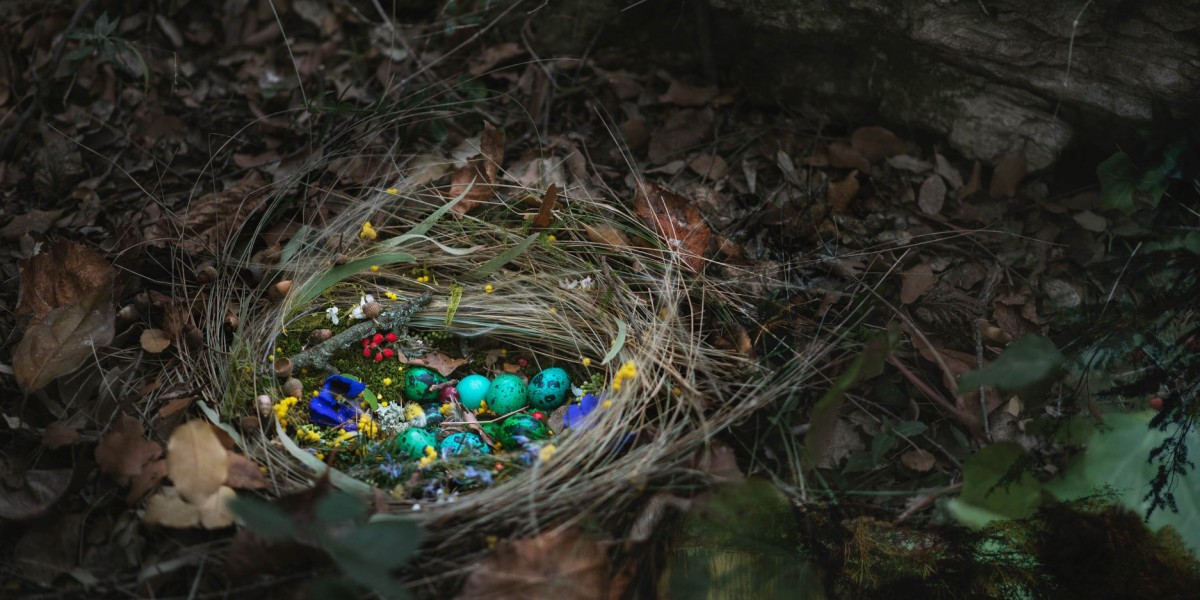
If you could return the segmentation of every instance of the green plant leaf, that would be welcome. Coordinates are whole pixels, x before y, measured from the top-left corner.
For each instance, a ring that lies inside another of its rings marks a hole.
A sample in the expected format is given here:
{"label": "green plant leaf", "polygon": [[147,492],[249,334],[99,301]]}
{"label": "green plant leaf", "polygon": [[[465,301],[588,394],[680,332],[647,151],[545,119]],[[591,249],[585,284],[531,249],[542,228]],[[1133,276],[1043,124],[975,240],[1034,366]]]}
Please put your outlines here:
{"label": "green plant leaf", "polygon": [[340,471],[328,466],[312,454],[298,446],[276,420],[275,424],[276,428],[277,438],[292,457],[318,474],[328,470],[331,483],[338,488],[355,495],[369,496],[373,493],[371,486]]}
{"label": "green plant leaf", "polygon": [[326,524],[335,524],[363,516],[368,508],[365,502],[354,496],[339,490],[335,490],[320,498],[315,507],[315,513],[318,519]]}
{"label": "green plant leaf", "polygon": [[445,324],[448,328],[452,324],[454,316],[461,302],[464,289],[462,285],[458,284],[451,284],[449,297],[447,302],[447,306],[445,320]]}
{"label": "green plant leaf", "polygon": [[280,264],[287,264],[300,248],[311,231],[311,228],[307,225],[302,225],[296,233],[292,237],[282,250],[280,254]]}
{"label": "green plant leaf", "polygon": [[384,253],[354,260],[333,268],[317,279],[307,284],[296,295],[296,305],[301,306],[306,305],[319,295],[334,285],[353,275],[363,272],[373,265],[385,266],[393,264],[414,262],[414,256],[404,253]]}
{"label": "green plant leaf", "polygon": [[466,196],[474,185],[476,181],[472,180],[460,194],[449,202],[443,205],[434,211],[419,223],[404,234],[391,238],[380,243],[381,246],[397,246],[409,240],[423,237],[440,219]]}
{"label": "green plant leaf", "polygon": [[1055,376],[1065,359],[1061,353],[1049,339],[1032,333],[1024,337],[1010,345],[999,358],[979,370],[971,371],[962,375],[957,393],[961,395],[982,386],[992,386],[1005,391],[1018,391],[1045,383]]}
{"label": "green plant leaf", "polygon": [[897,436],[893,433],[889,431],[883,431],[878,434],[872,439],[871,452],[872,460],[874,464],[879,464],[887,453],[893,448],[898,440]]}
{"label": "green plant leaf", "polygon": [[463,279],[470,281],[476,281],[488,276],[513,260],[536,242],[541,233],[532,233],[516,245],[478,267],[463,275]]}
{"label": "green plant leaf", "polygon": [[1116,209],[1128,215],[1135,211],[1134,194],[1137,188],[1136,168],[1127,154],[1119,151],[1098,165],[1097,173],[1101,186],[1100,207],[1105,210]]}
{"label": "green plant leaf", "polygon": [[948,503],[949,510],[962,523],[972,527],[980,527],[996,519],[1027,518],[1035,512],[1040,502],[1040,483],[1028,472],[1021,472],[1014,480],[1011,471],[1025,455],[1025,450],[1014,442],[1001,442],[983,448],[967,459],[963,466],[963,483],[962,494]]}
{"label": "green plant leaf", "polygon": [[368,388],[363,390],[361,394],[362,398],[370,405],[373,410],[377,410],[380,408],[377,395],[372,391]]}
{"label": "green plant leaf", "polygon": [[246,526],[265,539],[278,541],[293,538],[297,533],[297,524],[288,514],[278,507],[272,504],[256,498],[239,495],[229,502],[228,507],[234,514],[245,522]]}
{"label": "green plant leaf", "polygon": [[896,434],[903,437],[910,437],[923,434],[928,428],[925,424],[919,421],[905,421],[897,424],[893,429]]}
{"label": "green plant leaf", "polygon": [[[1148,424],[1154,413],[1150,411],[1134,413],[1105,415],[1105,427],[1094,427],[1085,451],[1072,458],[1061,476],[1045,484],[1044,489],[1059,500],[1069,501],[1089,496],[1106,487],[1113,489],[1122,505],[1144,516],[1148,505],[1144,498],[1157,471],[1157,464],[1148,461],[1149,453],[1166,438],[1167,433],[1149,428]],[[1147,524],[1154,529],[1170,526],[1181,535],[1185,543],[1193,552],[1200,553],[1200,478],[1193,475],[1180,477],[1174,491],[1179,513],[1158,509]],[[1200,438],[1193,434],[1187,438],[1188,456],[1200,456]]]}
{"label": "green plant leaf", "polygon": [[342,540],[328,544],[326,548],[344,574],[363,585],[391,598],[407,597],[403,585],[391,576],[391,572],[412,558],[419,546],[423,536],[419,527],[412,521],[389,520],[364,523],[351,530]]}
{"label": "green plant leaf", "polygon": [[627,325],[623,320],[616,318],[618,330],[617,335],[610,349],[603,358],[601,362],[602,365],[607,364],[614,358],[615,358],[626,342],[627,332]]}

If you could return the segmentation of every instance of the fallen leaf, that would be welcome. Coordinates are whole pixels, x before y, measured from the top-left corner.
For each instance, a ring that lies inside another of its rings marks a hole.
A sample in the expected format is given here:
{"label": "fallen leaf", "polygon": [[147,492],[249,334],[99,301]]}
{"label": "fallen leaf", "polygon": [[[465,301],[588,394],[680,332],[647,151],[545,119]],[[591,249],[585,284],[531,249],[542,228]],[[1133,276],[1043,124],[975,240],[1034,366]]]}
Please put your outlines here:
{"label": "fallen leaf", "polygon": [[157,354],[162,352],[171,344],[171,340],[162,329],[144,329],[140,337],[140,343],[142,348],[147,352],[153,354]]}
{"label": "fallen leaf", "polygon": [[836,214],[845,214],[847,211],[851,202],[858,192],[860,188],[860,184],[857,177],[859,171],[854,169],[846,178],[841,181],[835,182],[830,182],[827,189],[826,201],[829,205],[832,212]]}
{"label": "fallen leaf", "polygon": [[[72,478],[72,469],[56,469],[54,470],[27,470],[22,473],[10,474],[6,473],[5,483],[0,484],[0,518],[15,521],[31,519],[42,515],[61,497],[68,487]],[[9,485],[9,479],[16,479],[19,483],[15,486]]]}
{"label": "fallen leaf", "polygon": [[242,179],[222,191],[205,194],[190,204],[181,216],[164,215],[143,230],[145,242],[151,246],[162,247],[174,245],[192,254],[221,254],[227,244],[233,240],[234,235],[258,205],[256,199],[269,188],[257,170],[250,170]]}
{"label": "fallen leaf", "polygon": [[429,367],[437,371],[444,376],[449,377],[455,369],[469,362],[469,359],[454,359],[444,353],[437,351],[433,351],[420,358],[409,358],[402,352],[397,353],[398,360],[402,364],[409,364]]}
{"label": "fallen leaf", "polygon": [[685,198],[656,183],[649,183],[639,186],[635,204],[635,213],[652,226],[663,240],[667,248],[678,254],[681,260],[695,272],[702,272],[705,262],[704,256],[707,252],[711,235],[711,231],[697,208]]}
{"label": "fallen leaf", "polygon": [[43,433],[42,444],[48,448],[54,450],[71,444],[80,437],[77,430],[60,422],[56,421],[47,426]]}
{"label": "fallen leaf", "polygon": [[561,598],[572,598],[578,600],[601,600],[609,598],[610,564],[605,546],[587,536],[582,530],[573,527],[550,530],[534,538],[517,540],[494,550],[470,573],[464,586],[456,598],[460,600],[473,600],[487,598],[523,598],[529,600],[553,600]]}
{"label": "fallen leaf", "polygon": [[215,493],[227,479],[229,468],[229,459],[226,451],[207,421],[194,420],[177,427],[172,434],[168,443],[167,464],[167,473],[175,484],[179,494],[186,500],[198,505]]}
{"label": "fallen leaf", "polygon": [[963,184],[961,174],[954,168],[944,156],[939,153],[935,153],[935,173],[942,177],[952,190],[962,189]]}
{"label": "fallen leaf", "polygon": [[908,450],[901,456],[901,460],[904,465],[913,470],[919,472],[927,472],[935,465],[935,457],[929,452],[922,449]]}
{"label": "fallen leaf", "polygon": [[525,53],[523,49],[517,44],[513,42],[506,42],[486,47],[480,56],[472,57],[468,62],[468,72],[473,76],[477,77],[486,73],[498,64]]}
{"label": "fallen leaf", "polygon": [[945,197],[947,192],[945,183],[939,175],[935,174],[930,174],[922,183],[918,195],[918,206],[925,214],[933,216],[940,213],[944,204]]}
{"label": "fallen leaf", "polygon": [[28,212],[17,216],[0,230],[0,237],[7,238],[17,238],[28,233],[43,233],[51,228],[54,224],[64,213],[63,209],[47,211],[32,209]]}
{"label": "fallen leaf", "polygon": [[837,418],[827,444],[823,449],[820,459],[817,464],[818,468],[829,469],[837,468],[840,463],[854,452],[862,450],[866,447],[860,435],[855,431],[854,427],[843,419]]}
{"label": "fallen leaf", "polygon": [[660,102],[692,107],[705,105],[718,95],[719,90],[716,85],[704,86],[695,86],[673,79],[667,91],[658,98]]}
{"label": "fallen leaf", "polygon": [[973,166],[971,175],[967,183],[960,190],[958,194],[959,199],[970,197],[978,192],[982,189],[982,169],[980,161],[975,161]]}
{"label": "fallen leaf", "polygon": [[479,153],[469,160],[467,165],[455,171],[451,176],[450,198],[456,198],[466,192],[466,196],[450,210],[459,214],[464,214],[493,195],[498,172],[503,161],[505,135],[486,120],[481,134]]}
{"label": "fallen leaf", "polygon": [[233,514],[228,508],[228,503],[238,495],[231,487],[221,486],[216,493],[210,496],[199,508],[200,525],[206,529],[219,529],[232,526],[234,522]]}
{"label": "fallen leaf", "polygon": [[199,507],[184,500],[175,488],[167,487],[147,500],[143,521],[146,525],[176,528],[191,528],[200,525],[200,512]]}
{"label": "fallen leaf", "polygon": [[926,263],[921,263],[903,272],[900,298],[902,304],[910,304],[914,302],[927,292],[936,281],[931,266]]}
{"label": "fallen leaf", "polygon": [[542,229],[549,226],[553,210],[556,204],[558,193],[557,185],[552,183],[548,186],[543,198],[537,215],[534,219],[532,225],[534,229]]}
{"label": "fallen leaf", "polygon": [[889,130],[881,127],[863,127],[854,131],[851,136],[851,146],[869,162],[874,163],[886,158],[906,153],[906,144]]}
{"label": "fallen leaf", "polygon": [[269,485],[258,463],[247,457],[227,450],[229,463],[228,476],[224,484],[230,488],[243,489],[266,489]]}
{"label": "fallen leaf", "polygon": [[654,164],[663,164],[675,158],[676,155],[691,149],[708,135],[714,120],[714,113],[710,108],[703,109],[684,109],[673,111],[661,126],[654,130],[649,143],[648,152],[649,161]]}
{"label": "fallen leaf", "polygon": [[131,479],[129,491],[126,498],[127,505],[133,506],[138,503],[166,477],[167,469],[167,461],[163,459],[157,459],[146,464],[139,473]]}
{"label": "fallen leaf", "polygon": [[1107,219],[1089,210],[1085,210],[1074,215],[1073,218],[1083,229],[1096,233],[1102,233],[1107,230],[1108,224]]}
{"label": "fallen leaf", "polygon": [[18,384],[28,393],[39,390],[58,377],[74,371],[85,361],[94,360],[96,348],[108,345],[115,335],[115,309],[112,304],[112,281],[78,299],[78,303],[61,306],[52,310],[42,319],[31,324],[13,351],[13,373]]}
{"label": "fallen leaf", "polygon": [[1020,183],[1027,173],[1027,163],[1023,149],[1010,152],[999,159],[993,172],[989,193],[990,197],[994,199],[1014,197]]}
{"label": "fallen leaf", "polygon": [[627,248],[631,247],[631,243],[624,233],[611,224],[601,222],[592,225],[585,223],[583,225],[589,240],[598,244],[607,244],[617,248]]}
{"label": "fallen leaf", "polygon": [[95,451],[95,460],[101,471],[112,477],[121,485],[129,485],[131,479],[141,473],[146,465],[162,453],[162,446],[158,443],[144,438],[144,431],[140,421],[130,415],[122,415],[98,444]]}
{"label": "fallen leaf", "polygon": [[77,304],[86,297],[92,296],[97,290],[112,285],[114,270],[105,260],[85,246],[64,240],[60,240],[38,255],[18,263],[20,270],[20,292],[16,313],[21,316],[28,316],[30,322],[40,321],[54,309]]}
{"label": "fallen leaf", "polygon": [[837,168],[851,168],[863,171],[869,169],[870,165],[869,161],[860,153],[850,145],[840,142],[832,142],[828,148],[828,162],[830,166]]}
{"label": "fallen leaf", "polygon": [[171,400],[159,410],[158,415],[161,418],[167,418],[187,408],[195,400],[195,396],[184,396],[186,397],[176,398]]}
{"label": "fallen leaf", "polygon": [[903,154],[888,158],[885,161],[888,166],[897,169],[907,171],[913,173],[924,173],[933,169],[933,165],[916,157],[906,154]]}
{"label": "fallen leaf", "polygon": [[723,178],[727,172],[728,168],[727,163],[721,156],[714,154],[701,154],[692,160],[687,166],[698,175],[713,180],[717,180]]}

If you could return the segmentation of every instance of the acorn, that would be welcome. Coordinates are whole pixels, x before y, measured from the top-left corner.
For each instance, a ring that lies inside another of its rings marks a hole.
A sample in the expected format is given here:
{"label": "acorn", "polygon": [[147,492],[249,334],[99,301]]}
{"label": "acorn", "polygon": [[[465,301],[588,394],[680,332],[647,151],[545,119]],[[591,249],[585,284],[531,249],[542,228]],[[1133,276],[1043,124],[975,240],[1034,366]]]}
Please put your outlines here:
{"label": "acorn", "polygon": [[371,319],[378,317],[382,311],[381,303],[373,301],[365,304],[362,309],[364,316]]}
{"label": "acorn", "polygon": [[195,274],[195,278],[198,283],[204,284],[208,284],[213,282],[217,279],[218,275],[217,271],[212,264],[206,264],[197,269]]}
{"label": "acorn", "polygon": [[290,378],[292,374],[292,361],[286,357],[282,357],[275,360],[273,366],[275,375],[282,379]]}
{"label": "acorn", "polygon": [[294,378],[288,378],[282,386],[282,390],[285,395],[300,398],[303,392],[303,386],[301,380]]}
{"label": "acorn", "polygon": [[329,329],[318,329],[310,332],[309,338],[311,343],[316,344],[323,342],[329,339],[333,336],[333,332]]}
{"label": "acorn", "polygon": [[291,288],[292,284],[292,280],[283,280],[273,285],[269,290],[269,296],[277,300],[281,299],[287,295]]}

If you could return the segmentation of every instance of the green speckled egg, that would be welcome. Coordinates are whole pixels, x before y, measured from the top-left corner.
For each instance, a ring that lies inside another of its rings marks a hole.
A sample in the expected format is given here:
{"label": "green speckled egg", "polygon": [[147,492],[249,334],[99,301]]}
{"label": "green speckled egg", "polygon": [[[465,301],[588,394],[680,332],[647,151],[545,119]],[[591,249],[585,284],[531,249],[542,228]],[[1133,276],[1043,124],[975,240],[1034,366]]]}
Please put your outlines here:
{"label": "green speckled egg", "polygon": [[450,457],[482,453],[487,454],[491,453],[490,449],[477,434],[469,432],[458,432],[448,436],[441,441],[439,452],[440,457]]}
{"label": "green speckled egg", "polygon": [[521,448],[521,443],[517,438],[522,435],[528,441],[546,440],[551,433],[542,421],[526,414],[516,414],[505,419],[501,424],[497,440],[506,450],[515,450]]}
{"label": "green speckled egg", "polygon": [[404,394],[407,399],[414,402],[427,403],[437,399],[438,392],[429,388],[434,385],[447,381],[440,373],[426,367],[414,366],[405,369],[404,378]]}
{"label": "green speckled egg", "polygon": [[538,410],[551,411],[563,405],[566,401],[571,389],[568,373],[562,368],[554,367],[543,370],[530,379],[527,388],[527,395],[530,406]]}
{"label": "green speckled egg", "polygon": [[471,374],[461,379],[456,387],[459,393],[459,402],[467,409],[473,411],[479,410],[481,403],[484,399],[491,384],[490,380],[485,376],[477,374]]}
{"label": "green speckled egg", "polygon": [[490,410],[499,415],[509,413],[524,408],[527,404],[526,385],[522,378],[514,374],[506,373],[498,376],[492,381],[485,396],[485,400]]}
{"label": "green speckled egg", "polygon": [[483,430],[490,437],[493,442],[498,442],[501,429],[501,423],[497,421],[493,421],[489,422],[481,422],[480,426]]}
{"label": "green speckled egg", "polygon": [[439,446],[437,439],[433,434],[423,429],[415,427],[411,427],[404,432],[397,440],[397,448],[400,453],[413,459],[418,459],[425,456],[425,447],[432,447],[436,450]]}

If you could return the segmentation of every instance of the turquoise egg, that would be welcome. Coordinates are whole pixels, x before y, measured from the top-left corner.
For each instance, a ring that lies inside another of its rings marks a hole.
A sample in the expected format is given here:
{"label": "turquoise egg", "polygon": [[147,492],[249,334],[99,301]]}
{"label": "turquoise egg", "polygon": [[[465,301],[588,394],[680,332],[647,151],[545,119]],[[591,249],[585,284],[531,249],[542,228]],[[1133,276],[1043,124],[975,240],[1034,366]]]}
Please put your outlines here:
{"label": "turquoise egg", "polygon": [[440,457],[451,457],[463,455],[480,454],[490,454],[491,450],[482,440],[479,435],[469,432],[458,432],[448,436],[441,441],[439,452]]}
{"label": "turquoise egg", "polygon": [[516,414],[505,419],[501,424],[497,440],[506,450],[515,450],[522,447],[522,442],[517,437],[523,437],[528,442],[544,440],[549,437],[550,431],[542,421],[526,414]]}
{"label": "turquoise egg", "polygon": [[418,459],[425,456],[425,447],[431,447],[436,450],[439,446],[436,437],[431,433],[422,428],[412,427],[403,432],[405,433],[397,439],[397,448],[399,452],[413,459]]}
{"label": "turquoise egg", "polygon": [[459,393],[459,402],[467,409],[473,411],[479,410],[481,403],[484,399],[492,382],[487,377],[477,374],[473,374],[465,377],[460,380],[456,387]]}
{"label": "turquoise egg", "polygon": [[409,401],[425,403],[437,400],[438,391],[429,389],[434,385],[445,382],[446,378],[436,371],[425,367],[413,366],[405,369],[404,376],[404,395]]}
{"label": "turquoise egg", "polygon": [[522,378],[514,374],[506,373],[498,376],[492,381],[484,398],[490,410],[499,415],[509,413],[524,408],[527,404],[526,385]]}
{"label": "turquoise egg", "polygon": [[562,368],[554,367],[543,370],[530,379],[527,388],[527,395],[530,406],[538,410],[551,411],[565,404],[571,389],[568,373]]}

